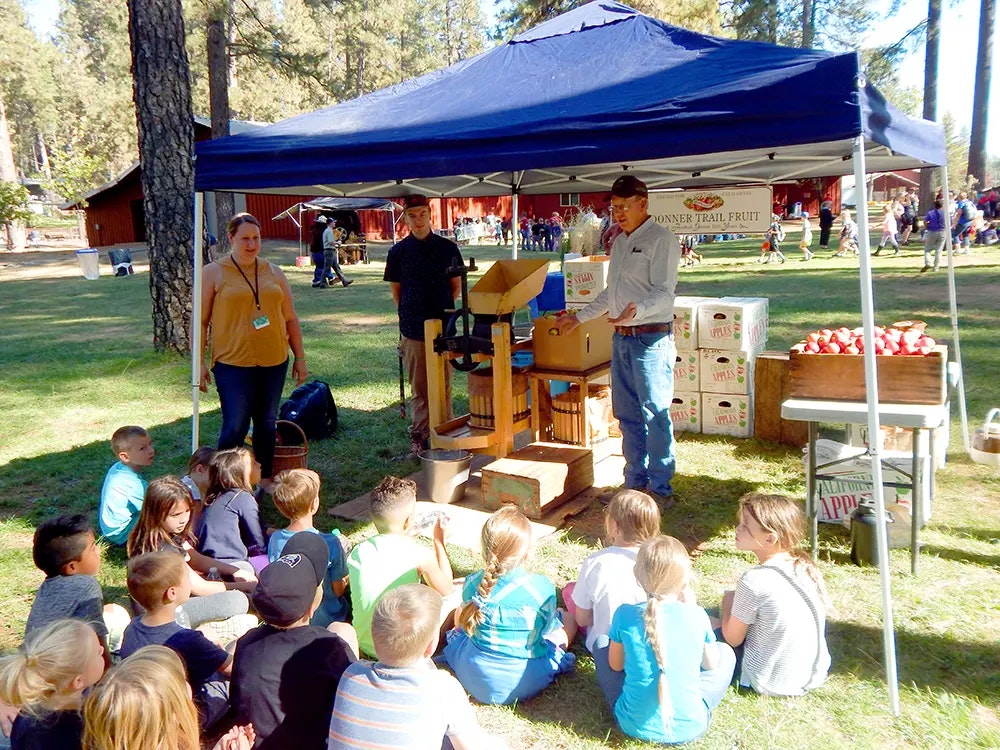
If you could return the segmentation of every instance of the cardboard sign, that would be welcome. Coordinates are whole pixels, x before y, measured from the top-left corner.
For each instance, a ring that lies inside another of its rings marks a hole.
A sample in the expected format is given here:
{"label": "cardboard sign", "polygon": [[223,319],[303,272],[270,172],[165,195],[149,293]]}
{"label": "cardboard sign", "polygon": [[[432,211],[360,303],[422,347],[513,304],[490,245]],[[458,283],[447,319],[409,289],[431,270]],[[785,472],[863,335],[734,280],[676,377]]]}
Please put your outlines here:
{"label": "cardboard sign", "polygon": [[764,233],[768,228],[772,213],[773,196],[771,187],[762,186],[736,189],[705,189],[650,193],[648,209],[654,220],[678,234],[753,233]]}

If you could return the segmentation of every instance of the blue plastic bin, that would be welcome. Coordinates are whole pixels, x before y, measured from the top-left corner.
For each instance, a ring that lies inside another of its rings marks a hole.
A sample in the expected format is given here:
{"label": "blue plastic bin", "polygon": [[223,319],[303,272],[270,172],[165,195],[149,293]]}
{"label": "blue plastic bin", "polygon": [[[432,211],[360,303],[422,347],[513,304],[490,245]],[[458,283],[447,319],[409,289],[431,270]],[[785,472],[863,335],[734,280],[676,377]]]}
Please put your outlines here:
{"label": "blue plastic bin", "polygon": [[565,310],[565,286],[564,275],[560,272],[552,272],[547,274],[541,293],[534,299],[538,312]]}

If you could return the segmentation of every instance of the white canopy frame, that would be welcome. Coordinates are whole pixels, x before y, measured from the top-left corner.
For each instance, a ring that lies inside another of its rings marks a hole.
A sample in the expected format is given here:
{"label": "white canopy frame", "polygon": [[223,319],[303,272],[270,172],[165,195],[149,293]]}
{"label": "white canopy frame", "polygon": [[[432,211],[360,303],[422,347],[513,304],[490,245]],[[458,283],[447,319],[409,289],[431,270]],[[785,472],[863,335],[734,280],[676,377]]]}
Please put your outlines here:
{"label": "white canopy frame", "polygon": [[[443,197],[460,192],[467,196],[471,187],[493,188],[492,196],[498,187],[511,190],[512,210],[513,258],[518,256],[518,195],[579,191],[581,183],[605,186],[626,171],[648,179],[659,187],[675,181],[678,188],[722,183],[765,184],[795,176],[826,176],[844,171],[845,162],[851,161],[857,184],[862,184],[871,161],[879,166],[894,156],[886,147],[870,143],[860,135],[848,141],[814,146],[818,154],[803,153],[803,146],[792,147],[798,167],[794,172],[787,172],[789,160],[778,158],[785,149],[758,150],[756,157],[744,152],[686,157],[662,163],[587,165],[579,168],[512,172],[509,181],[497,179],[501,173],[492,172],[488,176],[462,175],[445,189],[439,178],[398,180],[353,187],[350,192],[328,185],[326,192],[348,196],[399,195],[401,187]],[[880,435],[878,388],[874,341],[875,316],[867,202],[859,200],[856,217],[859,225],[860,283],[865,350],[864,357],[869,436]],[[883,614],[884,665],[891,711],[899,716],[899,693],[886,525],[875,524]],[[201,359],[201,235],[195,232],[192,338],[192,451],[199,446],[199,415],[198,406]],[[965,451],[970,450],[961,362],[951,237],[947,232],[948,283],[954,357],[959,369],[958,391]],[[885,517],[885,503],[878,440],[870,439],[870,452],[873,493],[879,518]],[[203,194],[197,193],[194,200],[195,226],[200,226],[204,209]],[[941,168],[946,215],[951,216],[947,190],[947,168]],[[775,167],[773,174],[762,174],[760,168],[769,164]],[[656,180],[659,175],[668,175],[667,180]]]}

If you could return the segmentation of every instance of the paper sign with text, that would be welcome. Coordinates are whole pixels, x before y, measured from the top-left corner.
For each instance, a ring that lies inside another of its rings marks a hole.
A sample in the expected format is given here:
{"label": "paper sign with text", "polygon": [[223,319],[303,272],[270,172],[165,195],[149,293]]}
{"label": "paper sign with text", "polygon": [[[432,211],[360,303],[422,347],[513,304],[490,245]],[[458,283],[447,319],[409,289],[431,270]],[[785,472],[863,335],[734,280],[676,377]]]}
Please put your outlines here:
{"label": "paper sign with text", "polygon": [[679,234],[732,233],[764,233],[768,228],[772,212],[772,189],[768,187],[752,187],[736,189],[705,189],[650,193],[648,211],[658,223]]}

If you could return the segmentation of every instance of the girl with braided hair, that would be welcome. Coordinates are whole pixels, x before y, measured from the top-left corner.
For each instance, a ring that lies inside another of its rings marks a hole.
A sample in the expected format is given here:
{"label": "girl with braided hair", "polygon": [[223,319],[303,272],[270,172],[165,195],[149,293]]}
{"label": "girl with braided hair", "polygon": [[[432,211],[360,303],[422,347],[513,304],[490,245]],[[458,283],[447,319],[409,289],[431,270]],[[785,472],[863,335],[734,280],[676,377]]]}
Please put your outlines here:
{"label": "girl with braided hair", "polygon": [[735,665],[735,655],[727,644],[717,642],[707,614],[697,603],[691,587],[691,561],[683,545],[672,537],[660,535],[641,544],[636,560],[635,575],[647,596],[646,603],[620,605],[612,619],[608,657],[611,668],[626,673],[619,696],[607,696],[614,704],[614,715],[623,732],[642,741],[664,744],[678,744],[695,740],[707,730],[712,711],[720,702],[731,681]]}
{"label": "girl with braided hair", "polygon": [[528,519],[514,507],[506,506],[492,514],[482,529],[482,551],[486,564],[485,569],[467,576],[463,589],[463,604],[455,614],[455,629],[448,632],[444,656],[460,682],[469,694],[480,703],[504,704],[531,699],[551,683],[558,674],[571,671],[576,657],[566,650],[567,638],[556,605],[556,593],[553,584],[542,575],[530,573],[523,568],[531,548],[531,528]]}

